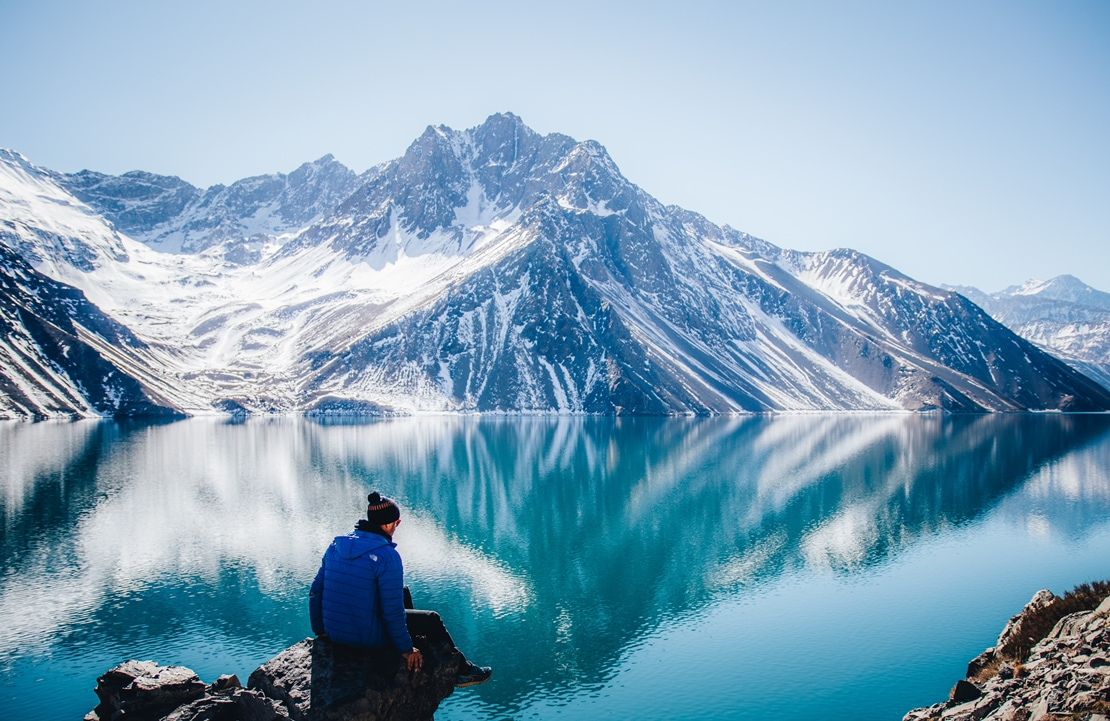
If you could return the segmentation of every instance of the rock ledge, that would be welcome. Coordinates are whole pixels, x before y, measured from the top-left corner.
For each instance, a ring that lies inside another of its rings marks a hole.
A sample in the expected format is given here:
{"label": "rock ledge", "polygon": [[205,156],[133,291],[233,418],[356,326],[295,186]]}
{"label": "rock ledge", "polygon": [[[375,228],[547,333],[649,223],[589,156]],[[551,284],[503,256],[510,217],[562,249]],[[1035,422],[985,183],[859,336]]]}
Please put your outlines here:
{"label": "rock ledge", "polygon": [[151,661],[126,661],[100,676],[95,690],[101,703],[85,717],[85,721],[368,721],[430,721],[440,702],[452,693],[462,656],[450,646],[432,646],[417,637],[425,662],[421,672],[409,672],[398,654],[388,651],[352,649],[311,637],[287,649],[252,673],[245,689],[236,676],[222,676],[211,685],[204,684],[193,670],[179,666],[162,667]]}

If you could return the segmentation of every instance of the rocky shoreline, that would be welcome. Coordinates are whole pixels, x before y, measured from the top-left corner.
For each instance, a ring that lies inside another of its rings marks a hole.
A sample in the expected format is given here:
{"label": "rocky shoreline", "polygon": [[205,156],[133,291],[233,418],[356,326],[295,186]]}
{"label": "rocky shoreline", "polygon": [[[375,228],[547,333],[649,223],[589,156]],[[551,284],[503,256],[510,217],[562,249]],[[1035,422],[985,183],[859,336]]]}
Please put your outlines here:
{"label": "rocky shoreline", "polygon": [[[957,682],[947,701],[910,711],[902,721],[1059,721],[1110,721],[1110,594],[1106,583],[1081,586],[1060,598],[1046,590],[1039,591],[1019,614],[1009,620],[996,643],[969,663],[966,678]],[[1076,607],[1087,606],[1082,610],[1066,612]]]}
{"label": "rocky shoreline", "polygon": [[[453,647],[428,645],[423,638],[416,639],[426,659],[421,672],[409,673],[397,654],[349,649],[311,637],[289,648],[253,672],[245,688],[235,676],[223,676],[206,686],[192,670],[182,667],[163,667],[151,661],[127,661],[99,677],[96,692],[101,702],[84,721],[346,721],[430,721],[441,701],[451,694],[462,657]],[[1038,592],[1019,614],[1009,620],[995,644],[969,663],[966,677],[957,682],[946,701],[907,712],[902,721],[1110,721],[1110,581],[1081,586],[1059,598],[1046,589]]]}
{"label": "rocky shoreline", "polygon": [[454,683],[463,657],[449,644],[431,645],[421,637],[414,638],[426,661],[420,671],[410,672],[396,652],[345,648],[324,640],[309,638],[288,648],[252,673],[245,689],[236,676],[226,674],[207,686],[193,670],[179,666],[161,666],[151,661],[126,661],[98,677],[96,692],[100,702],[84,721],[334,721],[430,721],[440,702],[454,692]]}

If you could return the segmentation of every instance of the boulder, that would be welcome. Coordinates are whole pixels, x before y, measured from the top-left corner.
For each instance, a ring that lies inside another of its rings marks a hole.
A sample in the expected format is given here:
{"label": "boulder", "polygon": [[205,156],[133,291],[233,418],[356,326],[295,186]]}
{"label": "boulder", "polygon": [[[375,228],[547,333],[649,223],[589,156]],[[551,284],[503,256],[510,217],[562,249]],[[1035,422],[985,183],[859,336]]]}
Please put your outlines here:
{"label": "boulder", "polygon": [[239,687],[235,687],[211,693],[177,708],[161,720],[163,721],[290,721],[290,716],[282,706],[260,692]]}
{"label": "boulder", "polygon": [[977,699],[982,696],[981,690],[973,684],[965,680],[960,679],[956,684],[950,693],[950,699],[958,704],[963,703]]}
{"label": "boulder", "polygon": [[177,707],[203,696],[208,688],[191,669],[179,666],[162,667],[151,661],[139,661],[131,660],[114,667],[98,678],[95,691],[101,703],[85,718],[105,721],[121,718],[137,721],[152,721],[162,718]]}
{"label": "boulder", "polygon": [[85,717],[87,721],[387,721],[430,721],[442,700],[452,694],[463,656],[449,644],[435,646],[418,636],[415,641],[422,652],[425,666],[418,672],[409,672],[401,656],[394,651],[345,648],[321,639],[307,639],[285,650],[252,673],[245,689],[235,676],[224,675],[207,687],[192,670],[178,666],[163,667],[151,661],[128,661],[113,668],[100,677],[95,691],[101,703]]}
{"label": "boulder", "polygon": [[321,639],[308,639],[287,649],[251,674],[247,685],[284,704],[294,721],[379,721],[397,719],[430,720],[441,701],[451,695],[463,656],[451,646],[430,647],[417,638],[424,660],[424,667],[418,672],[410,672],[396,652],[342,647]]}

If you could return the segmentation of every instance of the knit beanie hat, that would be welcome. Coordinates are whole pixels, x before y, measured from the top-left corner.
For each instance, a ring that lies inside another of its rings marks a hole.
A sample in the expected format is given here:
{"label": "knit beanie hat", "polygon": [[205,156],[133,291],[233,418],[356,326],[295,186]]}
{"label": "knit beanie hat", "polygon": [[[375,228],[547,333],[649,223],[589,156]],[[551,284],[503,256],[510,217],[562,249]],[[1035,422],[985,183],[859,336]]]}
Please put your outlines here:
{"label": "knit beanie hat", "polygon": [[377,492],[372,492],[368,497],[367,520],[372,524],[376,526],[386,525],[401,518],[399,508],[395,502],[389,498],[383,497]]}

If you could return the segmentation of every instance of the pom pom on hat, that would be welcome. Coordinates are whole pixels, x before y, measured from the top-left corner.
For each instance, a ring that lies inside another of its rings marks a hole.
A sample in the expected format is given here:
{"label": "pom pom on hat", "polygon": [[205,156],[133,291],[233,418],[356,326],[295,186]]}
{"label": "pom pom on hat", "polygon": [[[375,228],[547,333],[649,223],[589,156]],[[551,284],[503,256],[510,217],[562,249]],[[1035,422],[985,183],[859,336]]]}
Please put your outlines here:
{"label": "pom pom on hat", "polygon": [[367,520],[376,526],[385,525],[397,520],[400,518],[400,513],[399,508],[393,500],[382,496],[377,492],[372,492],[368,497]]}

